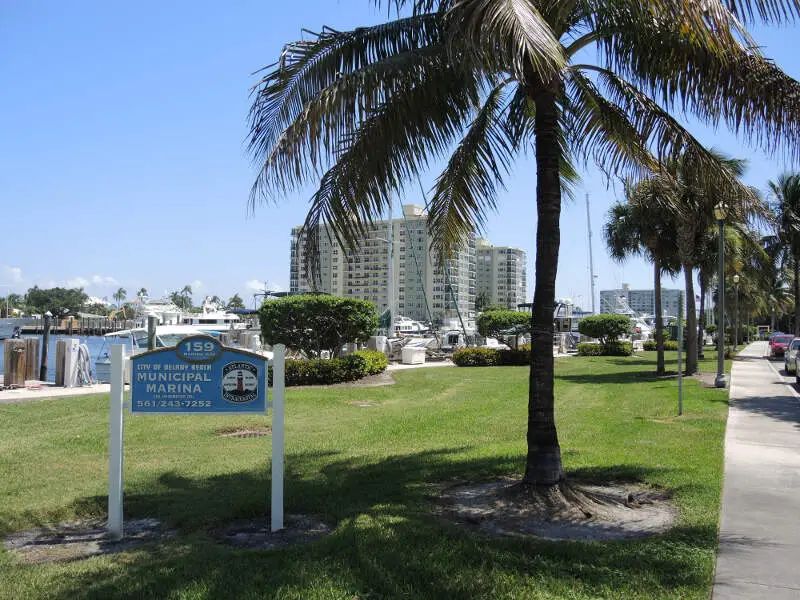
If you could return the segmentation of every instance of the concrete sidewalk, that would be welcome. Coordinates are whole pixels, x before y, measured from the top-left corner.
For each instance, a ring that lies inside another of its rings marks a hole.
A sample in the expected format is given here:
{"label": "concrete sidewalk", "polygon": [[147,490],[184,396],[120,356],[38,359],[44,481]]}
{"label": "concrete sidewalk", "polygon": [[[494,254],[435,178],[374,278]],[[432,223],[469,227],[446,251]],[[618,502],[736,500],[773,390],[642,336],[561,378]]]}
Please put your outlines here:
{"label": "concrete sidewalk", "polygon": [[713,589],[713,599],[800,599],[800,460],[800,401],[793,385],[794,377],[783,376],[783,362],[771,362],[766,359],[767,342],[756,342],[746,347],[732,367],[729,414],[725,442],[725,475],[722,504],[719,551]]}

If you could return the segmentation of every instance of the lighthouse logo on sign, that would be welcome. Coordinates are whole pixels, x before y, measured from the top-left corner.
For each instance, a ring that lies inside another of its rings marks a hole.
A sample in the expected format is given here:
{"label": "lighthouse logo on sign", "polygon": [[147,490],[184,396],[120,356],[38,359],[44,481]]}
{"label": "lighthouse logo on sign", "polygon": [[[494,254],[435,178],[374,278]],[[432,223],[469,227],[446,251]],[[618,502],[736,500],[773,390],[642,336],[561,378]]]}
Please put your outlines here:
{"label": "lighthouse logo on sign", "polygon": [[222,397],[227,401],[237,404],[242,404],[250,402],[254,400],[258,397],[258,371],[256,366],[245,362],[232,362],[224,366],[222,372]]}

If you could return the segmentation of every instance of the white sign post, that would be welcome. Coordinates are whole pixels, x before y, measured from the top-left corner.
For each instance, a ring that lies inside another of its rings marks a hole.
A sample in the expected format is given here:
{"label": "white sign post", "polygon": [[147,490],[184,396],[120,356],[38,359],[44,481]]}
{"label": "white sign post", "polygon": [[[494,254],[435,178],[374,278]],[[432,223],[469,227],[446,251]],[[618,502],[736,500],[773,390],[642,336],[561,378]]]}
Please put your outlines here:
{"label": "white sign post", "polygon": [[110,411],[109,478],[108,519],[108,532],[111,539],[116,541],[123,538],[123,460],[124,402],[124,345],[114,344],[111,348],[111,378]]}
{"label": "white sign post", "polygon": [[[124,425],[124,345],[111,345],[111,385],[109,434],[108,523],[107,527],[109,539],[120,540],[123,536],[123,449]],[[274,347],[274,354],[272,362],[273,372],[272,473],[271,494],[271,531],[278,531],[284,528],[284,407],[285,385],[285,346],[277,343]],[[213,386],[218,385],[218,394],[214,393],[209,400],[186,402],[193,407],[198,404],[208,407],[215,403],[223,407],[226,400],[222,364],[218,368],[219,374],[206,379],[206,372],[210,372],[213,363],[201,372],[209,361],[204,359],[194,366],[201,367],[196,370],[194,380],[208,382]],[[137,356],[134,361],[142,361],[143,366],[149,366],[146,361],[153,355],[159,355],[162,360],[171,360],[167,349],[160,349]],[[223,354],[253,354],[235,349],[222,347],[210,337],[206,344],[217,345]],[[243,385],[242,371],[246,371],[247,363],[237,363],[239,370],[239,387]],[[253,395],[265,394],[268,372],[265,363],[263,367],[265,387]],[[146,368],[144,373],[136,373],[138,386],[140,374],[144,382],[149,376]],[[141,404],[146,408],[149,402],[146,397],[136,400],[137,405]],[[180,375],[192,374],[189,369],[185,368]],[[217,410],[206,414],[226,414]],[[269,409],[269,403],[265,403],[265,410]],[[246,413],[245,409],[237,413]],[[154,361],[156,367],[161,366]],[[198,382],[197,387],[203,388]],[[194,389],[194,383],[189,388]],[[162,371],[158,368],[153,371]]]}
{"label": "white sign post", "polygon": [[273,410],[272,423],[272,466],[271,499],[271,531],[275,532],[284,528],[284,505],[283,501],[284,489],[284,403],[285,381],[285,345],[278,344],[273,347],[273,391],[272,406]]}

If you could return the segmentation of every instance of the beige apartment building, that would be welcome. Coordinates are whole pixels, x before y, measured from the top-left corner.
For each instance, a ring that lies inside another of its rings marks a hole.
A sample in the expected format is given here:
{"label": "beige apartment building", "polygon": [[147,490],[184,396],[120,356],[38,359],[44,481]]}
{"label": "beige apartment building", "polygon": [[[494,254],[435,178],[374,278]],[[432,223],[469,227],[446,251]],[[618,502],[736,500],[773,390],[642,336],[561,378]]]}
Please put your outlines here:
{"label": "beige apartment building", "polygon": [[518,248],[503,246],[493,246],[484,238],[477,238],[476,243],[477,275],[476,280],[477,295],[481,297],[485,304],[501,305],[511,310],[517,310],[518,305],[527,302],[526,265],[526,252]]}
{"label": "beige apartment building", "polygon": [[[408,204],[403,206],[403,217],[393,219],[391,225],[393,247],[392,274],[396,314],[425,323],[429,321],[438,326],[459,327],[459,316],[468,328],[474,326],[476,285],[475,237],[470,238],[465,248],[457,254],[442,268],[431,257],[431,240],[426,227],[427,214],[422,206]],[[363,299],[374,302],[379,312],[385,311],[389,303],[388,237],[390,228],[388,221],[378,221],[372,225],[357,251],[344,250],[324,228],[320,234],[319,245],[319,285],[314,289],[305,265],[305,233],[298,227],[292,228],[290,274],[290,292],[319,291],[339,296]]]}

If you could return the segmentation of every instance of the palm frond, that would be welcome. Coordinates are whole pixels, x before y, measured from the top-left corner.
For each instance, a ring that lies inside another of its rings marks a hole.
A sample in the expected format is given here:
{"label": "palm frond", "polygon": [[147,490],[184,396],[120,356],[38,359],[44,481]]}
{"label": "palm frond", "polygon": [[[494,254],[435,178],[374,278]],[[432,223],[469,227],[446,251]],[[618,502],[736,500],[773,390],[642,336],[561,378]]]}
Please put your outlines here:
{"label": "palm frond", "polygon": [[433,251],[436,256],[448,258],[461,247],[469,234],[484,227],[488,210],[496,209],[495,198],[498,185],[503,186],[502,177],[508,172],[516,143],[503,121],[503,113],[505,109],[506,84],[502,83],[490,92],[435,184],[433,196],[428,206],[428,226],[433,238]]}
{"label": "palm frond", "polygon": [[337,157],[344,141],[354,134],[361,122],[368,117],[374,109],[397,94],[402,94],[425,78],[428,70],[440,68],[441,60],[445,53],[443,46],[439,44],[416,51],[409,51],[394,55],[368,65],[357,71],[344,74],[306,103],[303,110],[281,134],[270,148],[262,148],[267,136],[255,138],[260,132],[255,132],[251,142],[251,148],[257,139],[259,146],[251,151],[262,162],[251,192],[251,207],[275,191],[284,192],[295,189],[313,177],[318,178]]}
{"label": "palm frond", "polygon": [[[525,81],[535,74],[539,81],[549,82],[566,64],[563,48],[550,26],[537,9],[537,3],[529,0],[453,0],[446,13],[447,34],[452,48],[472,53],[476,58],[484,63],[489,71],[510,73],[518,81]],[[454,51],[454,61],[459,56]]]}
{"label": "palm frond", "polygon": [[[336,162],[323,176],[318,189],[312,196],[303,229],[317,231],[323,224],[339,245],[354,249],[372,221],[387,211],[389,196],[402,187],[403,183],[426,168],[431,160],[442,156],[461,132],[479,99],[481,79],[467,69],[458,69],[444,63],[425,71],[425,79],[402,94],[395,94],[363,121],[353,135],[345,139]],[[310,248],[306,254],[311,271],[316,254]]]}
{"label": "palm frond", "polygon": [[[267,67],[268,71],[251,90],[253,100],[248,118],[250,128],[249,150],[256,162],[261,163],[276,145],[286,128],[296,121],[306,108],[308,103],[324,90],[344,91],[344,86],[334,86],[344,74],[354,73],[403,53],[415,51],[441,40],[440,30],[441,18],[435,15],[418,15],[370,27],[341,32],[325,27],[321,33],[312,35],[312,39],[293,42],[285,46],[278,61]],[[354,110],[359,107],[358,100],[367,107],[386,90],[366,88],[363,97],[354,96]]]}
{"label": "palm frond", "polygon": [[726,5],[735,14],[739,16],[742,20],[751,22],[758,20],[765,22],[779,23],[788,21],[791,22],[800,15],[800,2],[797,0],[725,0]]}
{"label": "palm frond", "polygon": [[651,29],[639,38],[625,34],[608,34],[599,43],[611,68],[637,88],[657,99],[667,110],[683,109],[714,127],[724,121],[735,133],[743,134],[768,151],[787,148],[793,156],[800,153],[800,83],[783,72],[771,61],[761,56],[751,47],[736,44],[717,52],[673,27],[665,26]]}

